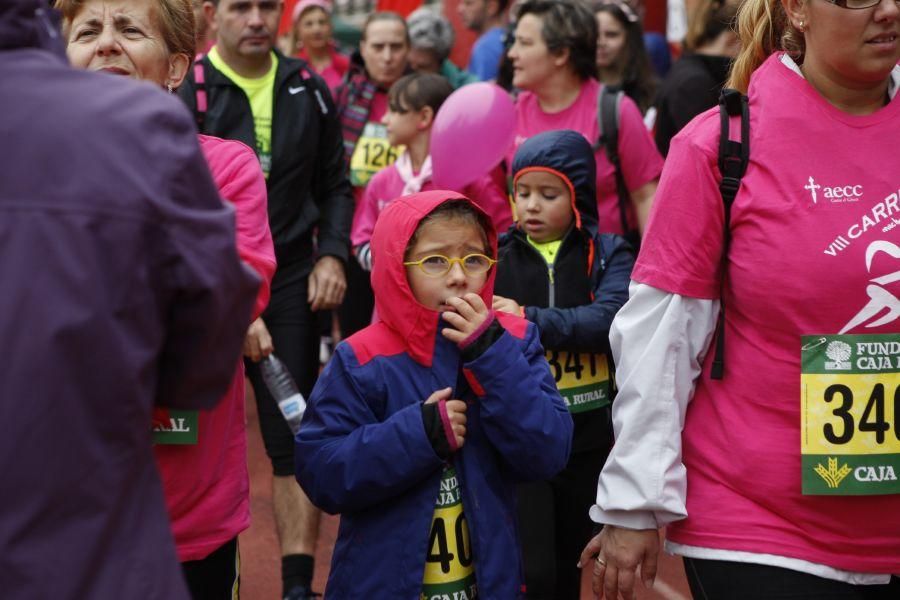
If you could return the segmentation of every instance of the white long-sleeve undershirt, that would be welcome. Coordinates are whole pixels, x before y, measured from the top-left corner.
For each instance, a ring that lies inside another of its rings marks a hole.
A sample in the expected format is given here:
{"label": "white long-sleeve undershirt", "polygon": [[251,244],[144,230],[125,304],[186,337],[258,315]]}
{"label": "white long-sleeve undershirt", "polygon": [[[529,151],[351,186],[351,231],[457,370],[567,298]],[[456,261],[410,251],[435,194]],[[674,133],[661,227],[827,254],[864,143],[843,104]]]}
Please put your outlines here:
{"label": "white long-sleeve undershirt", "polygon": [[[609,334],[616,370],[618,393],[613,404],[612,413],[616,442],[599,478],[596,504],[590,510],[590,516],[596,522],[634,529],[654,529],[686,517],[686,473],[681,454],[681,438],[687,408],[715,329],[720,307],[719,301],[686,297],[632,281],[629,300],[616,316]],[[849,572],[807,561],[776,555],[698,547],[666,542],[667,551],[687,557],[771,565],[853,584],[887,584],[891,575]]]}

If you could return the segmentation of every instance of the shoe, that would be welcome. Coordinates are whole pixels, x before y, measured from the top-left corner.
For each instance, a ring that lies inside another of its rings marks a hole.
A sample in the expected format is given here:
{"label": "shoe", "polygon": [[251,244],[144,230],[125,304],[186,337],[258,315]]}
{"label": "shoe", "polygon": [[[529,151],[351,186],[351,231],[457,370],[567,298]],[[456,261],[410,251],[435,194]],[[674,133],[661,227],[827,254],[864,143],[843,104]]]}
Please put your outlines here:
{"label": "shoe", "polygon": [[283,600],[313,600],[317,598],[321,598],[321,594],[313,592],[309,586],[300,585],[292,588],[285,594]]}

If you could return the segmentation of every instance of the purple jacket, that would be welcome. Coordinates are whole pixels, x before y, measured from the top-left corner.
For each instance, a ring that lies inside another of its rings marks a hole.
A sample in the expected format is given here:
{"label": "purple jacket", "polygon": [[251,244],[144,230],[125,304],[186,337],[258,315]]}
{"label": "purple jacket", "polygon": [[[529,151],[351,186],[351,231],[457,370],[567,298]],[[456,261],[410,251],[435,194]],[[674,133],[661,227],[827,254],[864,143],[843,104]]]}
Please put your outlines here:
{"label": "purple jacket", "polygon": [[58,45],[49,20],[34,13],[48,3],[35,0],[0,1],[0,325],[4,364],[0,387],[0,595],[5,599],[188,599],[177,559],[151,449],[151,410],[155,403],[175,408],[210,408],[224,395],[237,360],[259,279],[240,263],[236,252],[233,210],[224,206],[209,175],[190,116],[179,101],[146,84],[73,70],[47,45]]}

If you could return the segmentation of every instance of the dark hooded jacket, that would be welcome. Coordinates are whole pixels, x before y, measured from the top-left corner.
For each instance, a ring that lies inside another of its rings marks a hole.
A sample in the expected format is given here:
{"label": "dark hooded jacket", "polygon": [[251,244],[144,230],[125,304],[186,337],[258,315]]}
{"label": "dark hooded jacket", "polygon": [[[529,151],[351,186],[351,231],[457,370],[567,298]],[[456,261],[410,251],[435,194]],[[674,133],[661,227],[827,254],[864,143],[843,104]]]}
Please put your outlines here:
{"label": "dark hooded jacket", "polygon": [[[525,317],[538,326],[551,368],[574,417],[575,426],[574,452],[611,444],[610,406],[612,387],[612,365],[609,359],[609,330],[615,314],[628,298],[628,289],[634,258],[631,248],[619,235],[599,234],[595,187],[596,165],[590,145],[580,133],[566,130],[546,132],[531,138],[520,146],[513,161],[514,181],[530,169],[549,170],[567,183],[573,198],[574,223],[563,239],[552,267],[529,241],[525,232],[514,225],[500,240],[499,261],[495,293],[524,305]],[[605,367],[608,384],[601,384]]]}
{"label": "dark hooded jacket", "polygon": [[[410,290],[403,261],[405,249],[420,221],[444,200],[463,197],[449,191],[430,191],[398,199],[384,210],[373,233],[373,283],[380,320],[340,344],[313,391],[296,444],[297,478],[314,503],[330,513],[341,513],[341,524],[326,592],[332,598],[384,598],[416,600],[420,597],[429,542],[429,532],[444,463],[426,433],[422,404],[434,391],[452,386],[453,397],[469,402],[465,445],[453,455],[471,540],[479,597],[501,600],[520,598],[521,573],[515,513],[515,482],[548,479],[564,467],[569,456],[572,422],[548,371],[535,326],[523,319],[500,313],[488,331],[499,332],[475,359],[439,334],[441,314],[418,303]],[[479,294],[490,306],[494,271]],[[492,227],[488,233],[492,252],[496,251],[496,235]]]}
{"label": "dark hooded jacket", "polygon": [[0,5],[0,131],[3,158],[0,164],[0,337],[5,350],[0,392],[0,596],[5,599],[185,599],[189,597],[177,559],[151,445],[151,414],[154,403],[180,409],[210,408],[224,394],[236,366],[259,279],[242,268],[235,247],[234,212],[222,203],[201,152],[192,120],[180,102],[147,83],[71,69],[62,54],[56,19],[51,19],[44,0],[5,0]]}

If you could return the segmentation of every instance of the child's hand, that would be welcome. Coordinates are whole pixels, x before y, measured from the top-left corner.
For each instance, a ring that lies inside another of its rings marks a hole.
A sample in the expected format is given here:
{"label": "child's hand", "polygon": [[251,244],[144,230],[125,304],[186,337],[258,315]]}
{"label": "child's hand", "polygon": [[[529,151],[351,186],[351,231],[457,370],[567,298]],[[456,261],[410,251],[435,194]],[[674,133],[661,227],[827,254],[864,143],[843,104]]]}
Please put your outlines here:
{"label": "child's hand", "polygon": [[425,402],[425,404],[430,404],[445,400],[445,407],[447,415],[455,440],[457,448],[461,448],[464,444],[466,432],[466,413],[467,406],[464,401],[456,399],[449,399],[452,391],[449,387],[433,392]]}
{"label": "child's hand", "polygon": [[493,310],[499,312],[504,312],[516,315],[517,316],[524,316],[524,309],[514,300],[500,296],[494,295],[493,297],[492,306]]}
{"label": "child's hand", "polygon": [[442,318],[450,325],[442,330],[443,336],[457,344],[462,343],[484,324],[490,313],[482,298],[477,294],[469,292],[461,298],[450,298],[444,302],[455,310],[442,313]]}

